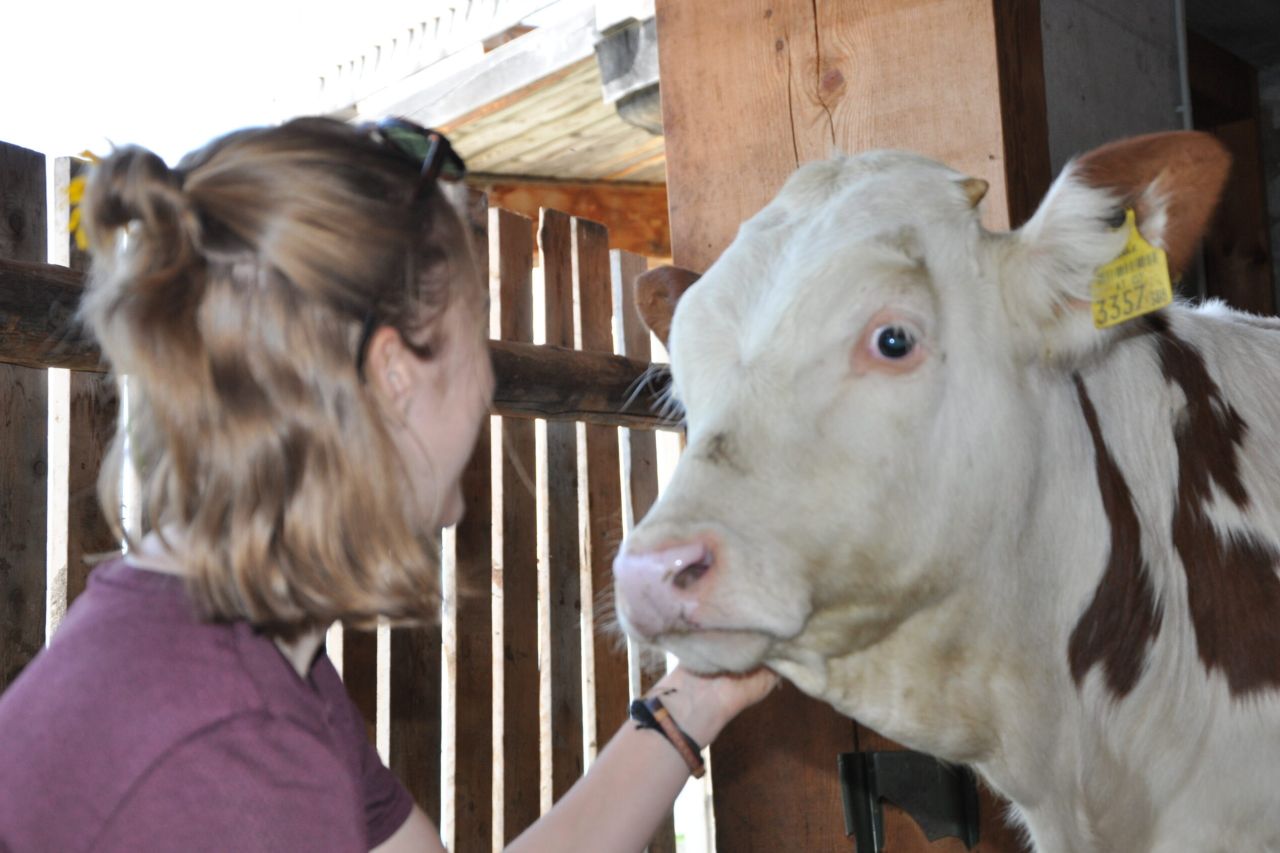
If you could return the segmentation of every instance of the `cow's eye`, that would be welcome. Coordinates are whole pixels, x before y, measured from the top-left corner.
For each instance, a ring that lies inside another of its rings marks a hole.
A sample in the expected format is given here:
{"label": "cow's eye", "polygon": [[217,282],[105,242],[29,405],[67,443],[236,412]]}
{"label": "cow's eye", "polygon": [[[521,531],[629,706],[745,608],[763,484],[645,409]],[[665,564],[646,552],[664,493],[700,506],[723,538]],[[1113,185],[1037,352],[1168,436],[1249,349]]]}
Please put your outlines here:
{"label": "cow's eye", "polygon": [[913,334],[902,327],[890,325],[877,329],[874,336],[874,342],[877,352],[882,356],[889,359],[900,359],[909,355],[914,348],[916,342]]}

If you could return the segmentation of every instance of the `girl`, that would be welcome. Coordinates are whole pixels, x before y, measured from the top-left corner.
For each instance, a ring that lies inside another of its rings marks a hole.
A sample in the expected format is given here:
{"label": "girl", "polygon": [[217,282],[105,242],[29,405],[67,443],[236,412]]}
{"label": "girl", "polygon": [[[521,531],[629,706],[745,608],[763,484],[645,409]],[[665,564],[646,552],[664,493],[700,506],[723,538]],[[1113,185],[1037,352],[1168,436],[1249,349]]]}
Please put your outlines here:
{"label": "girl", "polygon": [[[174,170],[142,148],[121,149],[95,168],[84,206],[97,258],[81,311],[115,374],[129,376],[130,428],[115,438],[99,490],[109,520],[121,517],[117,487],[125,441],[140,470],[144,535],[124,557],[99,566],[54,639],[0,700],[0,848],[19,850],[440,850],[437,831],[375,754],[321,642],[329,623],[371,628],[381,616],[401,625],[438,618],[437,531],[462,517],[459,478],[487,413],[493,382],[486,348],[487,302],[462,225],[436,183],[464,171],[444,137],[400,120],[362,129],[323,119],[299,119],[279,127],[234,132],[189,155]],[[708,743],[728,720],[773,687],[772,673],[703,679],[678,667],[655,687],[660,728],[625,725],[582,780],[511,848],[535,850],[640,850],[698,761],[683,740]]]}

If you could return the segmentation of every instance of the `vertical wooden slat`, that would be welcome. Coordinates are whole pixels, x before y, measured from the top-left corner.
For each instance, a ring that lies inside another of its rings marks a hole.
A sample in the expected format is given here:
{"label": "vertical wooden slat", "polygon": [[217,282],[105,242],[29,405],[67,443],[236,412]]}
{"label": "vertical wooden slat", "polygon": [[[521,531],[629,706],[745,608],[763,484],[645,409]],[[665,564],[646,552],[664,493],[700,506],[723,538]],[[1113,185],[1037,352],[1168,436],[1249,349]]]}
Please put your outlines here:
{"label": "vertical wooden slat", "polygon": [[[502,448],[496,502],[500,502],[495,549],[500,558],[502,669],[501,797],[503,842],[509,842],[538,818],[540,811],[539,782],[539,722],[537,512],[535,487],[536,455],[535,425],[532,420],[505,417],[501,422]],[[497,270],[498,336],[504,340],[533,342],[532,268],[534,248],[531,220],[518,214],[496,209],[490,212],[491,263]]]}
{"label": "vertical wooden slat", "polygon": [[411,793],[416,803],[429,815],[436,826],[440,826],[441,730],[441,626],[436,623],[424,627],[393,629],[391,633],[390,666],[390,768]]}
{"label": "vertical wooden slat", "polygon": [[473,456],[462,477],[467,510],[456,531],[458,592],[457,603],[457,642],[455,812],[456,850],[460,853],[493,849],[493,695],[491,581],[492,564],[491,517],[491,449],[490,426],[484,423]]}
{"label": "vertical wooden slat", "polygon": [[[622,536],[622,502],[618,428],[589,424],[585,426],[586,514],[586,559],[583,574],[584,591],[594,690],[594,711],[587,755],[590,759],[626,720],[629,695],[626,646],[623,637],[612,627],[612,560]],[[607,230],[592,221],[574,219],[574,231],[582,350],[613,353],[613,300]]]}
{"label": "vertical wooden slat", "polygon": [[[118,403],[116,380],[107,374],[72,371],[70,377],[68,472],[66,605],[70,605],[84,588],[95,557],[119,550],[120,544],[112,533],[97,498],[97,482],[103,459],[117,425]],[[55,160],[54,171],[56,218],[54,232],[59,243],[51,249],[49,260],[77,270],[87,270],[89,258],[77,245],[68,227],[68,209],[65,203],[71,181],[84,173],[89,165],[79,159],[63,157]]]}
{"label": "vertical wooden slat", "polygon": [[[48,377],[47,370],[0,365],[0,692],[7,687],[45,643]],[[16,146],[0,144],[0,257],[26,261],[46,261],[47,245],[45,158],[40,154]]]}
{"label": "vertical wooden slat", "polygon": [[[457,626],[455,806],[456,852],[491,851],[495,846],[494,821],[494,630],[492,593],[494,588],[492,446],[492,430],[487,420],[481,428],[476,448],[462,478],[467,513],[456,528],[456,557],[458,593],[456,607]],[[482,283],[489,280],[489,253],[486,200],[482,193],[458,187],[467,194],[460,201],[472,241],[473,254]]]}
{"label": "vertical wooden slat", "polygon": [[[549,776],[551,800],[558,800],[583,773],[582,695],[581,684],[581,601],[578,514],[577,425],[571,422],[547,422],[546,427],[546,504],[548,553],[546,586],[548,599],[550,639],[544,677],[549,679],[550,761]],[[572,348],[573,344],[572,253],[569,216],[551,211],[543,211],[540,236],[544,278],[546,344]]]}
{"label": "vertical wooden slat", "polygon": [[[613,252],[611,259],[611,273],[614,298],[620,318],[620,354],[637,361],[648,362],[652,359],[651,335],[638,313],[633,295],[633,285],[636,278],[648,268],[645,258],[626,252]],[[642,519],[657,498],[658,488],[656,432],[649,430],[624,430],[624,469],[627,473],[627,488],[624,514],[629,527]]]}
{"label": "vertical wooden slat", "polygon": [[120,544],[112,533],[98,500],[97,483],[103,459],[118,423],[118,400],[115,379],[106,374],[72,371],[70,377],[70,401],[68,491],[67,605],[71,604],[84,588],[94,560],[99,555],[119,550]]}
{"label": "vertical wooden slat", "polygon": [[[624,526],[626,533],[645,515],[658,496],[657,437],[655,431],[622,429],[622,476],[625,482],[622,511]],[[611,253],[610,264],[611,286],[619,328],[617,351],[629,358],[644,362],[651,361],[652,355],[649,331],[639,316],[633,296],[633,281],[648,267],[645,258],[626,252]],[[648,845],[649,853],[675,853],[675,839],[674,814],[669,812]],[[661,676],[662,671],[654,666],[640,669],[639,691],[644,694]]]}
{"label": "vertical wooden slat", "polygon": [[344,628],[342,656],[342,676],[347,692],[364,717],[367,734],[372,742],[376,742],[377,690],[377,637],[376,632]]}

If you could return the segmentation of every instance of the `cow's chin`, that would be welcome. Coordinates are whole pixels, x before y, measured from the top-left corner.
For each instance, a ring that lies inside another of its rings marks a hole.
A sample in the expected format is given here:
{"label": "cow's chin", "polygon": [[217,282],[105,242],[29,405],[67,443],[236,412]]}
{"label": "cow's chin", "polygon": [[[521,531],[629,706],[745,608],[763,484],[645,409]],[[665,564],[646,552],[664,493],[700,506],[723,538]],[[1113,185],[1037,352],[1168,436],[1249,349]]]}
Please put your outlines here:
{"label": "cow's chin", "polygon": [[658,638],[658,644],[667,651],[676,656],[683,665],[700,674],[715,674],[725,672],[745,672],[760,666],[773,642],[768,635],[754,632],[709,630],[692,633],[667,633]]}

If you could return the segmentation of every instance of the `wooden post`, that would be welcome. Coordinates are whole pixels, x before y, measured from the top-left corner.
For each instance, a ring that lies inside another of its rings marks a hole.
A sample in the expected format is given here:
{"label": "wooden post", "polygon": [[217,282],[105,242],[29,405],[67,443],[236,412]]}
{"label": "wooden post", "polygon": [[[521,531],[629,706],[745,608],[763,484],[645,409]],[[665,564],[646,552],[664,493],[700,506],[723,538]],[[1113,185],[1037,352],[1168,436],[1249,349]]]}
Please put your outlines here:
{"label": "wooden post", "polygon": [[[941,0],[929,3],[903,3],[898,0],[752,0],[730,4],[657,0],[657,13],[674,263],[704,271],[731,241],[739,224],[763,207],[799,163],[872,148],[904,148],[925,154],[991,183],[985,214],[989,228],[1023,219],[1049,179],[1038,3],[1013,0]],[[852,849],[845,837],[835,756],[856,746],[853,723],[788,687],[743,715],[723,733],[712,749],[718,849]]]}
{"label": "wooden post", "polygon": [[[612,560],[622,536],[622,495],[618,428],[588,423],[585,427],[585,480],[586,557],[582,573],[588,645],[586,649],[593,692],[594,713],[589,721],[588,760],[593,760],[597,752],[626,720],[629,695],[628,668],[625,641],[616,631],[601,627],[601,620],[611,621]],[[582,349],[613,353],[613,305],[607,232],[601,225],[582,219],[573,220]]]}
{"label": "wooden post", "polygon": [[[543,593],[548,609],[550,637],[543,669],[543,687],[550,731],[544,734],[544,743],[549,742],[549,767],[543,767],[543,809],[561,797],[583,773],[583,721],[581,675],[581,597],[576,423],[550,422],[546,424],[545,478],[547,555]],[[541,253],[544,273],[546,340],[551,345],[572,348],[574,343],[571,230],[568,215],[544,210],[540,230]]]}
{"label": "wooden post", "polygon": [[[0,692],[6,688],[45,644],[46,575],[48,370],[0,364],[0,590],[0,592]],[[45,156],[16,146],[0,144],[0,258],[43,263],[47,252]]]}
{"label": "wooden post", "polygon": [[[495,762],[501,775],[502,839],[507,844],[539,817],[541,804],[539,792],[540,733],[539,714],[537,515],[535,476],[536,466],[535,423],[529,419],[502,418],[499,427],[500,445],[496,447],[495,504],[501,507],[495,518],[495,553],[499,560],[497,587],[500,598],[501,666],[501,751]],[[491,288],[491,303],[497,313],[494,335],[504,340],[532,343],[534,326],[532,280],[534,245],[531,219],[496,207],[490,211],[490,266],[498,275]]]}

